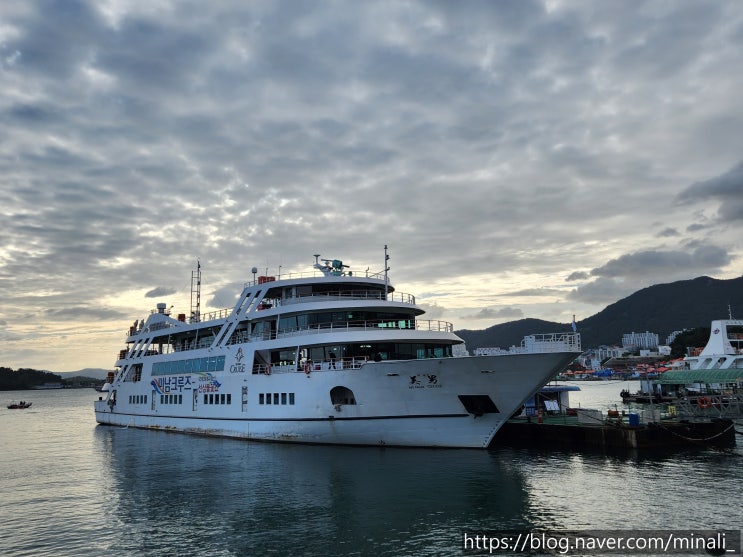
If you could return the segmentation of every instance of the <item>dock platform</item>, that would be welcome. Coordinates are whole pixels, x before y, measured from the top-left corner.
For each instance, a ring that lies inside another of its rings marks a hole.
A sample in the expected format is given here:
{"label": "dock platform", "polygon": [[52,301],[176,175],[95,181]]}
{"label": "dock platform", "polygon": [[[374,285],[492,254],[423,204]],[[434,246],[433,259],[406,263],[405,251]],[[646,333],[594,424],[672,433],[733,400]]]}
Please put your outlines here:
{"label": "dock platform", "polygon": [[534,448],[550,446],[586,448],[637,449],[701,446],[729,447],[735,445],[735,423],[729,419],[714,419],[706,421],[692,421],[662,420],[658,422],[636,425],[629,425],[620,418],[615,420],[608,419],[599,423],[591,424],[579,423],[578,417],[559,415],[557,416],[545,416],[540,422],[535,418],[513,418],[503,425],[495,437],[492,443]]}

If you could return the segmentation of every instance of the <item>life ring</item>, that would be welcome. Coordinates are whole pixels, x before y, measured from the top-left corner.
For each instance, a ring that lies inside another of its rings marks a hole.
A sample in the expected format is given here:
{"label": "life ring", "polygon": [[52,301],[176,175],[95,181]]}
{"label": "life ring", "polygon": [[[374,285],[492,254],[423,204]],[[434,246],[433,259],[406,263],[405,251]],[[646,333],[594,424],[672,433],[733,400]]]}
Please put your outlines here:
{"label": "life ring", "polygon": [[308,376],[310,373],[311,369],[311,365],[308,360],[304,366],[304,371]]}
{"label": "life ring", "polygon": [[266,364],[265,375],[270,375],[271,373],[271,366],[270,364]]}
{"label": "life ring", "polygon": [[708,397],[704,396],[706,397],[699,397],[697,402],[700,409],[707,409],[711,407],[711,401]]}

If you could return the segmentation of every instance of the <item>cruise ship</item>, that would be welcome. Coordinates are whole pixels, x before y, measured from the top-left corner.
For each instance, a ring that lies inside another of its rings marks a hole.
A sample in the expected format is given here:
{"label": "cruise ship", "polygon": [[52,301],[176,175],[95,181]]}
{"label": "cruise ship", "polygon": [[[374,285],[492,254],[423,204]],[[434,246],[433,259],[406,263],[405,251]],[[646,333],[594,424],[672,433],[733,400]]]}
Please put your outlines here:
{"label": "cruise ship", "polygon": [[355,272],[341,261],[315,258],[308,273],[258,276],[256,267],[233,308],[201,315],[201,266],[192,272],[190,314],[172,312],[165,303],[159,303],[146,319],[136,320],[126,333],[126,347],[122,349],[99,399],[94,403],[96,420],[102,424],[264,441],[349,445],[487,448],[504,422],[551,379],[580,354],[580,335],[573,332],[528,335],[521,345],[491,356],[468,356],[451,323],[423,319],[424,312],[412,295],[399,292],[389,282],[389,257],[385,246],[383,272]]}

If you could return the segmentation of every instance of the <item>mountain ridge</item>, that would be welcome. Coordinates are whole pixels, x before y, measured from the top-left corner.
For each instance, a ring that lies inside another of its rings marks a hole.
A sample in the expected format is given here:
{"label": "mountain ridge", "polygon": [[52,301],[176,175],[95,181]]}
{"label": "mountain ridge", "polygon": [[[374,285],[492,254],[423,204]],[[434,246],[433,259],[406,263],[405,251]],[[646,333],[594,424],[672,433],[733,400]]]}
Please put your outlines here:
{"label": "mountain ridge", "polygon": [[[607,306],[604,310],[576,323],[584,349],[605,345],[621,345],[622,334],[634,332],[657,332],[661,344],[665,343],[666,336],[673,331],[710,325],[711,320],[726,318],[729,306],[735,315],[743,316],[743,277],[732,279],[716,279],[706,276],[649,286]],[[500,324],[481,330],[460,330],[454,332],[465,340],[468,350],[484,347],[496,347],[507,348],[513,345],[519,345],[525,335],[570,331],[571,324],[553,322],[528,318]]]}

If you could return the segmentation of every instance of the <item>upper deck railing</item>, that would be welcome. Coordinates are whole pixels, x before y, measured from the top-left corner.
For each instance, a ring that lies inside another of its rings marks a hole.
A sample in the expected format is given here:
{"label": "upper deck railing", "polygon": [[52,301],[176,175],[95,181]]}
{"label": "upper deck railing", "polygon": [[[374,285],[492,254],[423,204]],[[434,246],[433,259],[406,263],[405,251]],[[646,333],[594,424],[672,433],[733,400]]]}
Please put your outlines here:
{"label": "upper deck railing", "polygon": [[380,291],[355,290],[326,293],[315,293],[276,300],[282,305],[319,301],[344,300],[368,300],[394,302],[415,305],[415,297],[411,294],[399,292],[391,292],[386,294]]}
{"label": "upper deck railing", "polygon": [[[248,287],[260,284],[282,280],[304,279],[313,278],[323,278],[328,275],[318,270],[314,271],[296,272],[281,273],[274,276],[260,276],[253,280],[245,282],[243,286]],[[384,281],[384,272],[370,273],[366,272],[362,274],[351,271],[347,271],[340,275],[333,276],[341,276],[349,278],[369,278]]]}
{"label": "upper deck railing", "polygon": [[[288,298],[273,298],[264,300],[270,305],[259,304],[257,309],[262,310],[305,303],[317,302],[357,300],[385,301],[410,305],[415,305],[415,295],[399,292],[386,293],[377,291],[351,290],[328,293],[314,293]],[[190,321],[203,323],[228,318],[234,308],[224,308],[222,309],[200,314],[197,319]],[[151,332],[179,326],[169,321],[162,321],[149,325],[145,328],[135,331],[132,327],[127,330],[127,337],[142,331]],[[154,315],[158,310],[151,310]],[[165,313],[170,316],[170,311]]]}
{"label": "upper deck railing", "polygon": [[[453,323],[436,320],[402,320],[390,321],[369,320],[365,321],[351,321],[339,323],[323,323],[295,329],[283,329],[278,332],[274,331],[268,331],[257,333],[235,332],[226,343],[228,345],[239,344],[247,342],[264,341],[306,335],[311,335],[323,333],[397,331],[421,331],[453,333]],[[136,350],[122,350],[119,354],[119,359],[136,356],[165,354],[177,352],[195,350],[208,347],[214,337],[210,335],[199,340],[193,339],[189,344],[178,344],[174,346],[170,344],[163,344],[162,350],[150,350],[145,353],[142,349]],[[206,340],[209,344],[204,344]]]}
{"label": "upper deck railing", "polygon": [[527,335],[523,338],[520,348],[516,351],[526,353],[572,352],[582,352],[580,333],[569,332],[571,333],[555,333]]}
{"label": "upper deck railing", "polygon": [[416,331],[442,332],[453,333],[453,324],[448,322],[435,320],[411,320],[389,321],[371,320],[367,321],[351,321],[339,323],[324,323],[293,329],[283,329],[278,332],[270,331],[259,333],[244,334],[236,333],[227,344],[237,344],[250,341],[264,341],[312,334],[366,331],[364,332],[395,331],[407,330]]}
{"label": "upper deck railing", "polygon": [[525,336],[522,340],[520,346],[512,346],[508,349],[494,348],[479,348],[475,349],[475,355],[501,355],[531,353],[574,352],[582,352],[580,333],[566,332],[564,333],[534,334]]}

